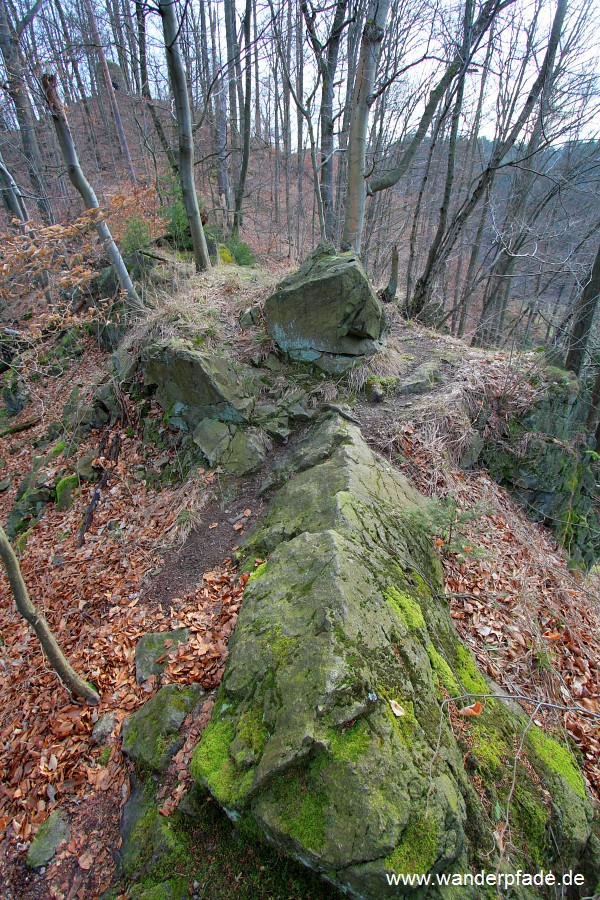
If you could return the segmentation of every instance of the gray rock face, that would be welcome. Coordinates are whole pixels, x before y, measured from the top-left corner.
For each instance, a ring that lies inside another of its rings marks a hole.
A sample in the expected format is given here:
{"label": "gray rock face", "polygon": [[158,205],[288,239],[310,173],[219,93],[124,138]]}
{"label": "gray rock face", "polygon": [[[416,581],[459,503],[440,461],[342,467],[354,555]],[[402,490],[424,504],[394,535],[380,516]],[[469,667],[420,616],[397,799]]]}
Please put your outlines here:
{"label": "gray rock face", "polygon": [[70,839],[70,828],[61,810],[55,810],[39,828],[30,846],[27,856],[27,866],[36,869],[47,865],[53,857],[62,843]]}
{"label": "gray rock face", "polygon": [[141,363],[145,385],[156,385],[156,397],[161,406],[167,411],[178,404],[178,414],[192,429],[204,418],[218,419],[223,422],[246,423],[254,403],[254,375],[249,368],[229,359],[195,349],[190,343],[176,338],[168,341],[150,345],[141,352]]}
{"label": "gray rock face", "polygon": [[[397,471],[370,451],[356,428],[336,416],[321,420],[279,473],[288,478],[273,498],[262,523],[241,549],[248,559],[269,557],[250,577],[213,715],[193,756],[192,775],[208,789],[233,819],[241,821],[354,897],[374,898],[409,896],[386,879],[388,873],[454,873],[480,866],[494,872],[497,864],[512,870],[550,864],[558,851],[564,866],[590,870],[600,862],[590,849],[593,813],[580,772],[569,751],[528,724],[525,715],[497,699],[485,702],[480,715],[465,720],[463,738],[474,759],[475,778],[463,766],[464,751],[449,724],[443,697],[458,697],[459,706],[469,705],[477,694],[495,693],[456,634],[443,593],[441,570],[426,530],[426,503]],[[514,750],[527,731],[511,807],[512,859],[495,859],[494,824],[486,811],[494,802],[504,809],[510,789]],[[461,896],[475,898],[478,889],[463,888]],[[433,887],[426,897],[451,896]],[[534,890],[523,889],[519,897],[535,896]]]}
{"label": "gray rock face", "polygon": [[382,307],[370,284],[358,257],[353,252],[337,253],[332,245],[324,245],[311,254],[295,273],[282,280],[274,294],[267,299],[265,309],[267,331],[277,343],[291,358],[314,363],[332,371],[351,365],[356,357],[374,353],[384,333],[386,320]]}

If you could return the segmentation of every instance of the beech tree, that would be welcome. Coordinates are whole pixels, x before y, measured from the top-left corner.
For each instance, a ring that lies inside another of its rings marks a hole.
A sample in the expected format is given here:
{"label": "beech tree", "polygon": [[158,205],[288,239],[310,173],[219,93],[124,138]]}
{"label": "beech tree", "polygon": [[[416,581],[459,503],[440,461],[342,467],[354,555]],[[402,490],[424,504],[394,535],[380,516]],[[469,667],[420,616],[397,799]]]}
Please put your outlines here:
{"label": "beech tree", "polygon": [[16,556],[4,529],[0,526],[0,556],[5,568],[18,612],[33,628],[50,663],[65,686],[74,697],[81,698],[91,705],[97,705],[100,701],[100,696],[94,688],[77,674],[63,654],[45,618],[36,608],[31,600]]}
{"label": "beech tree", "polygon": [[57,76],[52,74],[44,74],[41,79],[44,93],[54,124],[58,140],[71,182],[81,196],[87,208],[99,211],[95,221],[96,230],[104,246],[122,290],[126,293],[131,310],[139,313],[145,309],[135,289],[124,262],[107,224],[100,211],[100,205],[93,189],[84,174],[80,164],[67,119],[65,111],[57,92]]}
{"label": "beech tree", "polygon": [[177,21],[173,0],[159,0],[159,11],[162,21],[164,39],[170,83],[174,98],[179,139],[179,175],[183,199],[189,224],[196,268],[198,272],[208,270],[211,266],[206,240],[201,221],[195,183],[194,166],[194,147],[190,103],[187,82],[179,47],[180,25]]}
{"label": "beech tree", "polygon": [[7,90],[13,104],[19,128],[23,151],[27,164],[29,178],[36,196],[36,202],[45,224],[53,224],[55,220],[54,213],[44,178],[44,165],[36,131],[36,117],[31,101],[25,76],[25,67],[21,52],[20,43],[23,33],[31,24],[45,0],[37,0],[18,21],[14,21],[12,11],[6,0],[0,0],[0,48],[7,76]]}
{"label": "beech tree", "polygon": [[569,340],[569,347],[565,367],[577,375],[581,375],[587,360],[587,347],[593,322],[600,297],[600,246],[596,254],[590,277],[576,301],[572,328]]}

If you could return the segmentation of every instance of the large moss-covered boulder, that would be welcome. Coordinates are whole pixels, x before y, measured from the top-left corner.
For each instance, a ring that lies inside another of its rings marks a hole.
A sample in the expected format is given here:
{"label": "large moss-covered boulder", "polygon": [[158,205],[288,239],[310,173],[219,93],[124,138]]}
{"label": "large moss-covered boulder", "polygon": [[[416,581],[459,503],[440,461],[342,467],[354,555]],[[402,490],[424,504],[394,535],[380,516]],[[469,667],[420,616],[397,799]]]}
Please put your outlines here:
{"label": "large moss-covered boulder", "polygon": [[306,259],[297,271],[280,282],[275,293],[266,300],[265,311],[267,330],[280,347],[294,359],[316,363],[324,368],[334,370],[351,364],[359,356],[371,354],[377,349],[385,331],[385,316],[381,305],[370,284],[358,257],[353,252],[337,253],[331,244],[320,247]]}
{"label": "large moss-covered boulder", "polygon": [[242,423],[247,422],[255,401],[255,375],[250,368],[228,358],[198,350],[191,343],[178,339],[149,344],[141,353],[141,365],[146,385],[156,387],[156,399],[167,413],[176,407],[177,417],[191,430],[205,418],[217,419],[223,422]]}
{"label": "large moss-covered boulder", "polygon": [[[457,695],[459,706],[467,706],[476,694],[495,694],[456,635],[444,596],[440,566],[430,546],[425,502],[396,470],[371,452],[355,427],[335,416],[320,421],[280,474],[288,478],[272,499],[262,524],[241,549],[246,558],[269,557],[250,577],[213,715],[193,756],[192,774],[241,825],[261,834],[339,887],[356,897],[453,896],[451,889],[430,886],[425,895],[389,883],[388,874],[457,874],[478,866],[491,871],[529,866],[577,867],[589,874],[598,863],[591,850],[592,810],[581,774],[569,750],[528,724],[524,713],[499,699],[483,700],[482,714],[462,719],[459,741],[449,724],[446,698]],[[512,834],[501,857],[494,833],[507,816]],[[512,786],[515,749],[523,739],[524,746]],[[460,897],[481,897],[480,889],[466,887]],[[536,896],[534,886],[521,888],[518,897]]]}

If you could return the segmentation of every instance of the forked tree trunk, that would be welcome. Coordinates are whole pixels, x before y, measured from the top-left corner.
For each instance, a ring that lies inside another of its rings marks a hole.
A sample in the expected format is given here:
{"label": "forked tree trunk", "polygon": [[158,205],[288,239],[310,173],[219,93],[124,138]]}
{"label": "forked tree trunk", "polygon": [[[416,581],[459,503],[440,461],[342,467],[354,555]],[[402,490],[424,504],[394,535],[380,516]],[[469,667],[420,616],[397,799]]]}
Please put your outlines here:
{"label": "forked tree trunk", "polygon": [[190,227],[195,263],[197,272],[208,270],[211,266],[206,240],[202,226],[194,178],[194,149],[189,96],[185,72],[179,48],[178,40],[180,29],[178,25],[172,0],[159,0],[159,11],[162,21],[169,77],[174,98],[179,138],[179,170],[183,199]]}
{"label": "forked tree trunk", "polygon": [[81,698],[91,705],[98,705],[100,697],[94,688],[77,674],[64,656],[43,615],[39,613],[31,600],[15,554],[4,529],[0,526],[0,556],[5,567],[18,612],[33,628],[50,663],[65,686],[73,696]]}
{"label": "forked tree trunk", "polygon": [[[87,209],[100,210],[99,203],[92,187],[86,178],[81,168],[64,109],[57,93],[57,75],[44,74],[41,79],[45,97],[52,116],[60,149],[66,166],[69,179],[81,196]],[[135,289],[121,255],[115,243],[105,220],[100,215],[95,221],[96,230],[105,248],[122,290],[127,294],[130,308],[137,312],[143,311],[144,307]]]}

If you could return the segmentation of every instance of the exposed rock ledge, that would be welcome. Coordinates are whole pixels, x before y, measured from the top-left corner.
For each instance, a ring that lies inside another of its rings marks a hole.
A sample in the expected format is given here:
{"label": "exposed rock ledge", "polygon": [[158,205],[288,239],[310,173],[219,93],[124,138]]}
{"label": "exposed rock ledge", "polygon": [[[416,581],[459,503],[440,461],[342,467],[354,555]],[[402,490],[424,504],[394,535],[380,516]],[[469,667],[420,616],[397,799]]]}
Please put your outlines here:
{"label": "exposed rock ledge", "polygon": [[[588,893],[593,891],[592,877],[600,870],[600,845],[593,833],[593,811],[580,770],[568,750],[538,730],[519,709],[500,700],[485,700],[481,716],[463,719],[453,733],[446,710],[440,718],[442,697],[494,692],[456,635],[443,594],[441,571],[426,532],[426,503],[397,471],[370,451],[356,428],[333,415],[319,422],[279,471],[284,485],[273,498],[264,521],[243,548],[249,558],[269,556],[249,580],[213,717],[196,749],[191,770],[239,825],[260,833],[346,892],[361,898],[402,897],[404,890],[387,885],[386,872],[449,873],[477,869],[574,870],[588,874]],[[453,896],[452,889],[427,888],[426,897]],[[524,743],[513,786],[514,748]],[[460,897],[481,896],[481,888],[461,889]],[[538,896],[536,888],[521,888],[514,896]],[[501,835],[509,795],[509,832]]]}

